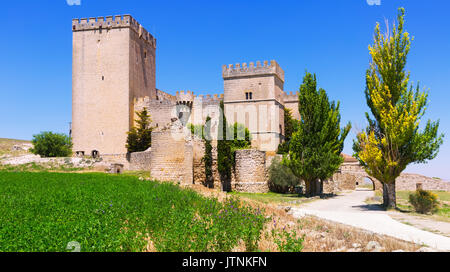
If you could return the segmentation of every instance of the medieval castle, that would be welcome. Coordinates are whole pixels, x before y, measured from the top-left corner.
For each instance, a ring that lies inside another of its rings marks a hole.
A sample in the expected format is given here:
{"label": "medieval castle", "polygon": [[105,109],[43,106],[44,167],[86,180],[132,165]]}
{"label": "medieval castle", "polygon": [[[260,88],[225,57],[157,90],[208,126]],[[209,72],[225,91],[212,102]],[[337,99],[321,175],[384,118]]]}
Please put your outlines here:
{"label": "medieval castle", "polygon": [[135,112],[146,107],[153,121],[153,126],[157,128],[170,123],[172,118],[179,118],[185,124],[203,124],[207,115],[213,115],[222,99],[224,103],[226,116],[230,123],[238,122],[244,124],[251,131],[254,147],[266,151],[275,151],[284,135],[284,106],[292,109],[295,116],[299,118],[297,95],[287,94],[283,91],[284,79],[284,72],[275,61],[223,66],[224,91],[223,95],[205,96],[197,96],[190,92],[179,91],[174,96],[157,89],[155,74],[156,39],[148,32],[130,15],[82,19],[74,19],[72,23],[73,39],[73,121],[72,125],[74,150],[80,154],[91,154],[93,151],[108,155],[125,153],[126,132],[134,125]]}
{"label": "medieval castle", "polygon": [[[90,155],[95,157],[99,156],[114,163],[119,163],[132,170],[149,170],[152,177],[161,180],[176,181],[186,185],[206,182],[202,159],[205,153],[204,142],[185,133],[187,124],[204,124],[207,116],[211,116],[213,124],[217,124],[220,111],[220,101],[224,102],[224,113],[229,123],[240,123],[245,125],[252,134],[252,149],[236,151],[236,163],[231,184],[221,184],[217,169],[217,150],[215,146],[212,153],[214,182],[210,186],[231,190],[253,192],[268,192],[268,178],[267,169],[275,155],[278,146],[284,139],[284,108],[291,109],[294,117],[300,119],[298,108],[298,95],[284,92],[284,72],[276,61],[253,62],[233,65],[223,65],[224,93],[219,95],[196,96],[190,91],[180,91],[172,95],[157,89],[155,74],[156,39],[129,15],[72,20],[73,37],[72,128],[73,151],[79,156]],[[125,146],[128,132],[134,125],[136,112],[144,108],[149,111],[155,129],[152,135],[152,147],[148,151],[128,154]],[[355,161],[346,157],[346,162],[330,181],[325,182],[324,189],[330,191],[346,188],[354,188],[356,183],[368,176]],[[379,181],[373,180],[375,188],[380,186]],[[217,127],[212,125],[213,135]]]}

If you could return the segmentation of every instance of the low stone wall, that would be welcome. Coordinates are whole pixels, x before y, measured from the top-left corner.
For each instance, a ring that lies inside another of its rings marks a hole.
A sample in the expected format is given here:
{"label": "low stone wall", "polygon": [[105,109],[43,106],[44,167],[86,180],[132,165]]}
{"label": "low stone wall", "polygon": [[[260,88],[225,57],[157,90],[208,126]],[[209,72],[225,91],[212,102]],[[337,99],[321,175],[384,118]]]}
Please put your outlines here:
{"label": "low stone wall", "polygon": [[151,158],[152,154],[150,149],[146,151],[142,152],[136,152],[129,154],[129,170],[136,171],[150,171],[151,167],[150,166],[151,162]]}
{"label": "low stone wall", "polygon": [[[324,192],[328,193],[341,191],[344,190],[356,190],[356,183],[363,183],[366,178],[370,179],[373,183],[376,190],[382,191],[383,189],[381,182],[374,178],[369,176],[361,166],[356,162],[345,162],[340,168],[338,173],[334,174],[332,178],[324,183]],[[432,178],[417,174],[402,173],[396,180],[396,191],[415,191],[418,183],[421,183],[424,190],[437,190],[450,191],[450,182],[443,181],[439,179]]]}
{"label": "low stone wall", "polygon": [[396,180],[396,191],[412,191],[416,190],[416,184],[421,183],[424,190],[435,190],[450,191],[450,183],[439,179],[432,178],[417,174],[404,173],[399,176]]}
{"label": "low stone wall", "polygon": [[101,154],[101,156],[103,163],[108,164],[120,164],[124,165],[124,170],[130,170],[130,164],[128,158],[128,154],[124,153],[125,154]]}
{"label": "low stone wall", "polygon": [[244,150],[237,150],[236,153],[235,179],[232,183],[232,190],[240,192],[265,193],[269,191],[268,184],[266,165],[266,154],[264,151],[260,151],[252,149],[246,149]]}

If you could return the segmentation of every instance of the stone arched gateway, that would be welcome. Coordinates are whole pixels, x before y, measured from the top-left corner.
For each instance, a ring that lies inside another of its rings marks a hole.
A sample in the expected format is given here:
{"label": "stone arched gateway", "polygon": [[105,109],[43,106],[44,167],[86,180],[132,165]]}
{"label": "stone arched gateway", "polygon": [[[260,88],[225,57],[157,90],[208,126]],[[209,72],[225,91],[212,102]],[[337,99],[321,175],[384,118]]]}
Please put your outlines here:
{"label": "stone arched gateway", "polygon": [[373,190],[377,190],[382,191],[382,184],[376,179],[368,175],[363,168],[356,159],[351,157],[347,155],[343,155],[344,161],[339,170],[334,174],[332,178],[324,182],[323,189],[324,193],[334,193],[339,191],[348,190],[355,190],[358,183],[363,183],[366,178],[372,181],[373,186]]}

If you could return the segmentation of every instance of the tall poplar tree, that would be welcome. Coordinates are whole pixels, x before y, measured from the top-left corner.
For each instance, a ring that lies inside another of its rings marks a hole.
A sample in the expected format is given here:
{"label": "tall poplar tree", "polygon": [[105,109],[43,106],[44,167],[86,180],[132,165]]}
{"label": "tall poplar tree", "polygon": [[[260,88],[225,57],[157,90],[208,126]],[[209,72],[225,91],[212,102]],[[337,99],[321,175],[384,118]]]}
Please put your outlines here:
{"label": "tall poplar tree", "polygon": [[427,103],[427,92],[419,90],[419,83],[415,89],[409,82],[411,73],[405,71],[407,56],[410,50],[411,40],[409,33],[404,30],[404,21],[405,11],[402,7],[398,9],[398,25],[393,24],[392,33],[381,34],[378,22],[375,28],[374,43],[369,49],[372,61],[366,73],[366,86],[365,93],[367,104],[372,112],[372,117],[366,112],[368,126],[365,131],[358,134],[353,146],[355,156],[364,167],[367,173],[380,181],[383,185],[383,203],[386,208],[396,208],[395,180],[410,163],[424,163],[428,160],[435,158],[443,141],[443,134],[438,135],[439,121],[435,122],[428,121],[422,131],[419,130],[420,119],[424,115]]}
{"label": "tall poplar tree", "polygon": [[299,98],[299,110],[301,118],[297,129],[293,134],[289,146],[289,156],[285,157],[283,163],[289,166],[294,174],[305,182],[306,188],[306,196],[312,196],[321,193],[322,182],[333,175],[339,168],[344,159],[340,156],[344,146],[344,141],[348,134],[351,127],[350,122],[341,130],[340,121],[339,102],[330,102],[324,89],[317,89],[317,83],[316,76],[306,72],[300,89]]}

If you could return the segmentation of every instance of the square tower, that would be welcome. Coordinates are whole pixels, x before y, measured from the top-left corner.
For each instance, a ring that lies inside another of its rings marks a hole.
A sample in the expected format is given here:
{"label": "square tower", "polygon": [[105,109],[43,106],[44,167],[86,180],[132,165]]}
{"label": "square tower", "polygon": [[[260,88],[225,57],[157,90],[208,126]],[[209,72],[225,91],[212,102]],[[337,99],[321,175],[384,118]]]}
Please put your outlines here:
{"label": "square tower", "polygon": [[134,107],[133,103],[135,99],[147,96],[151,99],[156,99],[155,73],[155,61],[156,39],[149,33],[133,18],[129,15],[122,16],[112,16],[84,19],[73,19],[72,24],[73,38],[72,123],[73,152],[89,155],[94,151],[104,155],[123,154],[127,152],[125,148],[127,133],[134,123]]}
{"label": "square tower", "polygon": [[224,103],[225,113],[228,123],[240,123],[245,125],[250,131],[252,135],[252,145],[260,150],[267,151],[276,151],[280,142],[284,139],[284,103],[283,105],[284,72],[275,60],[270,62],[266,61],[262,64],[258,61],[256,65],[251,61],[248,66],[246,63],[226,66],[223,66],[224,91]]}

